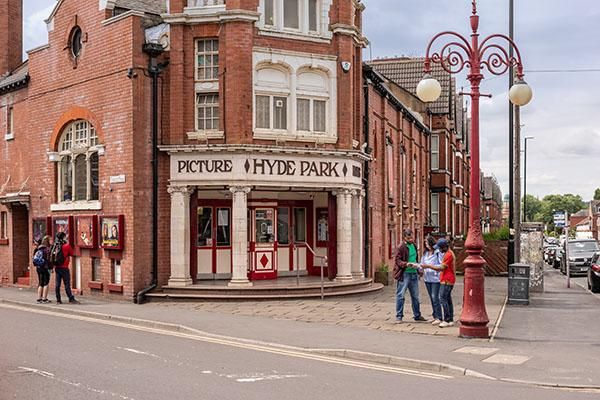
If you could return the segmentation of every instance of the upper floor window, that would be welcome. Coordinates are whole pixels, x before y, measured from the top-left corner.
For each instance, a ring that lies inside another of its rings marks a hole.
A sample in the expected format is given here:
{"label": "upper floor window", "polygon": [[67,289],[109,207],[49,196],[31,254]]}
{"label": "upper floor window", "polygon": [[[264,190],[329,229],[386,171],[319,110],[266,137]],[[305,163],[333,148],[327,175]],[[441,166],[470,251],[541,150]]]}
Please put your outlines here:
{"label": "upper floor window", "polygon": [[217,80],[218,78],[219,61],[218,40],[214,39],[203,39],[201,40],[197,40],[196,45],[196,81]]}
{"label": "upper floor window", "polygon": [[[328,117],[330,113],[330,82],[325,72],[303,68],[298,71],[291,71],[275,65],[268,65],[258,69],[255,82],[255,128],[259,130],[271,130],[284,131],[289,134],[304,135],[324,135],[331,131]],[[295,73],[295,79],[291,78]]]}
{"label": "upper floor window", "polygon": [[331,0],[261,0],[259,9],[261,12],[261,18],[260,25],[267,29],[305,34],[320,34],[321,18],[325,17],[329,14],[321,11],[324,7],[331,4]]}
{"label": "upper floor window", "polygon": [[8,237],[8,223],[7,212],[3,211],[1,212],[0,213],[0,239],[7,239]]}
{"label": "upper floor window", "polygon": [[66,127],[59,141],[58,153],[60,157],[58,179],[58,195],[59,201],[82,201],[99,199],[99,175],[98,138],[95,129],[87,120],[77,120]]}
{"label": "upper floor window", "polygon": [[431,224],[436,227],[440,226],[439,225],[439,194],[437,193],[432,193],[430,197],[430,212]]}
{"label": "upper floor window", "polygon": [[196,101],[197,121],[196,126],[199,131],[211,130],[218,131],[219,129],[219,98],[218,94],[210,94],[196,93]]}
{"label": "upper floor window", "polygon": [[7,122],[6,139],[10,139],[14,138],[14,133],[15,129],[14,124],[14,110],[12,106],[7,107]]}
{"label": "upper floor window", "polygon": [[439,136],[435,134],[431,136],[431,170],[435,170],[439,169]]}

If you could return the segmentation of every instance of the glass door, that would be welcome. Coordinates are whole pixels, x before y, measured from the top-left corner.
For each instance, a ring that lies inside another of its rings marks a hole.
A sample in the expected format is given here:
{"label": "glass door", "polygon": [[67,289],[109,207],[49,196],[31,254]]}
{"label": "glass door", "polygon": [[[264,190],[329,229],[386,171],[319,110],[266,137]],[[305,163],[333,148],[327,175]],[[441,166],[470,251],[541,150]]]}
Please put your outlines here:
{"label": "glass door", "polygon": [[277,276],[277,267],[276,256],[277,248],[276,237],[277,233],[276,228],[276,208],[258,207],[253,212],[253,222],[252,227],[254,247],[253,258],[253,266],[251,276],[252,279],[275,279]]}

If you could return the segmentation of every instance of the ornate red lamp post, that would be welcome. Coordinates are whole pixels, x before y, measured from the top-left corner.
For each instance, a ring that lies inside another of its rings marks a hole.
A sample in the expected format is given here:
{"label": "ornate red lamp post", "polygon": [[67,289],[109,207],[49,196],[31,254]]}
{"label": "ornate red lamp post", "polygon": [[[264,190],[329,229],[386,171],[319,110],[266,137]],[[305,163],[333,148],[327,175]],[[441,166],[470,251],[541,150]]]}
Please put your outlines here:
{"label": "ornate red lamp post", "polygon": [[[515,67],[518,80],[510,89],[509,96],[512,103],[518,106],[526,105],[532,99],[532,90],[523,80],[523,66],[518,48],[508,36],[500,34],[492,34],[480,42],[478,33],[479,21],[475,0],[472,0],[471,30],[470,41],[456,32],[446,31],[435,35],[428,45],[424,63],[425,76],[416,89],[418,97],[425,102],[435,101],[441,95],[441,84],[431,76],[431,63],[438,64],[447,72],[451,74],[459,73],[466,67],[469,71],[467,78],[471,86],[471,93],[464,93],[472,98],[471,113],[471,133],[470,148],[471,158],[469,228],[465,245],[468,255],[464,263],[465,270],[464,283],[463,307],[460,319],[460,337],[483,338],[489,337],[488,318],[485,306],[484,289],[484,267],[485,261],[481,255],[484,245],[481,229],[480,214],[480,165],[479,142],[479,100],[481,96],[490,97],[492,96],[480,93],[480,84],[483,78],[482,69],[496,75],[504,74],[510,67]],[[432,52],[432,46],[441,38],[444,43],[439,51]],[[516,57],[509,56],[510,46],[514,51]]]}

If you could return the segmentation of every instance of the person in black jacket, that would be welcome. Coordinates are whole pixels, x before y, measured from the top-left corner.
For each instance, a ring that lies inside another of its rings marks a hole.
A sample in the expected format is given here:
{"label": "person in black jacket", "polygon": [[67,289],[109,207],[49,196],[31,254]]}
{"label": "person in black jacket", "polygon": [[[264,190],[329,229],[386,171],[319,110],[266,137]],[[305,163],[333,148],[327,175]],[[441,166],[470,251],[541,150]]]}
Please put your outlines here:
{"label": "person in black jacket", "polygon": [[50,303],[51,301],[47,298],[48,294],[49,285],[50,279],[50,271],[51,271],[49,262],[50,248],[50,240],[49,236],[44,236],[39,245],[35,248],[34,253],[34,257],[37,252],[41,250],[44,258],[44,265],[36,266],[36,270],[38,275],[38,296],[37,303]]}

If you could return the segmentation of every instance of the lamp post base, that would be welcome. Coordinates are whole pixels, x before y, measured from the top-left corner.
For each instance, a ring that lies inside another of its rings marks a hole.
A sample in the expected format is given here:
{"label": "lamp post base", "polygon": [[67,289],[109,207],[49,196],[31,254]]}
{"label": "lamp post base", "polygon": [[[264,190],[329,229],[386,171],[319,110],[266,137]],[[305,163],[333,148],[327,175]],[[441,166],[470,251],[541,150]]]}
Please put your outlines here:
{"label": "lamp post base", "polygon": [[463,338],[489,338],[489,329],[487,325],[483,326],[467,326],[461,324],[459,331],[459,336]]}

